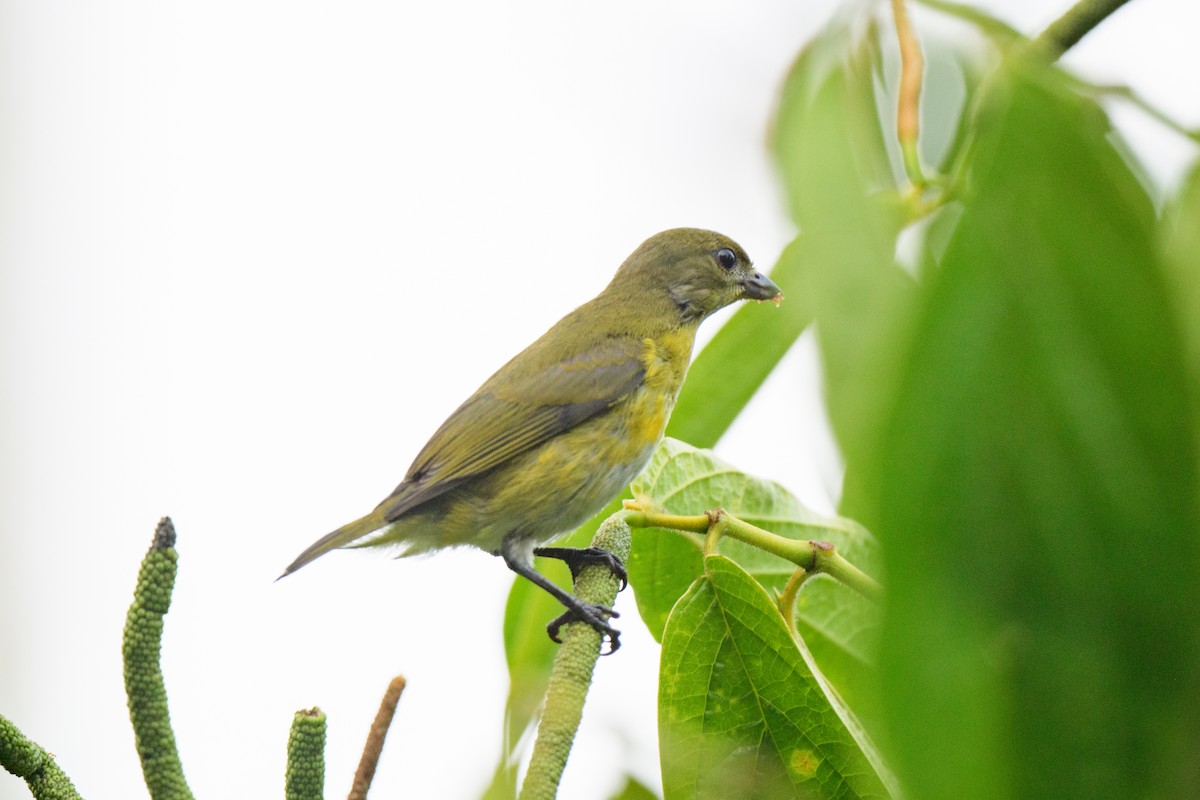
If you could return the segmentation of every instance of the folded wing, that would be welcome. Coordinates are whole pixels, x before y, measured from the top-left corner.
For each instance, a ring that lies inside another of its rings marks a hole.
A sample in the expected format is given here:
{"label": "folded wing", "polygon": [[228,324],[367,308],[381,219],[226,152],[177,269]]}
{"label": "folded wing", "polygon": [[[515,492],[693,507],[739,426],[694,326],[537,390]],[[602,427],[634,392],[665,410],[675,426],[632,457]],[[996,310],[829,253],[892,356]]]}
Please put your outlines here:
{"label": "folded wing", "polygon": [[608,338],[564,359],[547,360],[536,347],[524,352],[480,388],[447,419],[416,458],[403,481],[378,507],[390,523],[411,509],[493,469],[589,419],[620,401],[640,385],[646,372],[642,357],[644,343],[633,337]]}

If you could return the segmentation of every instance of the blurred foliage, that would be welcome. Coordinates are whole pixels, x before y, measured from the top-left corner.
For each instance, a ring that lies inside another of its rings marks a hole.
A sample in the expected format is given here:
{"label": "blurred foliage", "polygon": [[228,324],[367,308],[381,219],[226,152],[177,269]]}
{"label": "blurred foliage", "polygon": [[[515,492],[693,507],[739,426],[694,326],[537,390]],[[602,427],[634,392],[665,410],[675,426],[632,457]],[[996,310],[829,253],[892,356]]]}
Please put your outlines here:
{"label": "blurred foliage", "polygon": [[612,800],[656,800],[657,795],[643,784],[633,778],[629,778],[623,787],[617,794],[613,796]]}
{"label": "blurred foliage", "polygon": [[889,600],[881,653],[892,755],[909,789],[921,797],[1164,797],[1200,795],[1200,719],[1179,700],[1195,691],[1200,677],[1197,619],[1200,554],[1193,392],[1158,244],[1153,203],[1117,148],[1105,115],[1051,68],[1013,58],[994,75],[975,113],[973,150],[961,194],[962,211],[943,256],[922,284],[906,338],[893,352],[898,376],[894,400],[882,413],[868,468],[869,523],[885,545]]}
{"label": "blurred foliage", "polygon": [[[1165,253],[1176,318],[1181,320],[1185,335],[1186,367],[1190,372],[1193,386],[1200,386],[1200,222],[1200,164],[1197,164],[1186,179],[1177,198],[1169,204],[1165,216],[1165,222],[1160,229],[1161,243]],[[1193,419],[1200,419],[1200,392],[1193,392]]]}
{"label": "blurred foliage", "polygon": [[[699,534],[638,530],[629,568],[640,614],[663,648],[659,704],[666,797],[883,796],[893,769],[905,796],[916,798],[1200,797],[1200,720],[1187,701],[1200,686],[1200,474],[1200,164],[1187,176],[1177,197],[1158,197],[1095,98],[1102,93],[1050,64],[1010,28],[961,3],[924,2],[983,32],[974,51],[926,36],[919,150],[930,181],[910,185],[893,132],[897,81],[895,32],[877,7],[843,15],[805,46],[783,84],[770,142],[797,234],[771,274],[788,295],[779,316],[736,314],[697,358],[668,433],[699,447],[712,447],[806,326],[814,324],[823,364],[828,413],[847,466],[840,511],[866,525],[815,517],[777,485],[744,475],[703,452],[668,441],[633,489],[674,513],[695,515],[719,506],[782,536],[831,539],[848,559],[886,583],[887,600],[882,627],[869,604],[826,577],[802,585],[792,632],[771,600],[792,568],[739,542],[724,542],[708,557]],[[508,609],[512,678],[547,660],[528,625],[519,583]],[[520,730],[533,718],[538,690],[520,705]]]}

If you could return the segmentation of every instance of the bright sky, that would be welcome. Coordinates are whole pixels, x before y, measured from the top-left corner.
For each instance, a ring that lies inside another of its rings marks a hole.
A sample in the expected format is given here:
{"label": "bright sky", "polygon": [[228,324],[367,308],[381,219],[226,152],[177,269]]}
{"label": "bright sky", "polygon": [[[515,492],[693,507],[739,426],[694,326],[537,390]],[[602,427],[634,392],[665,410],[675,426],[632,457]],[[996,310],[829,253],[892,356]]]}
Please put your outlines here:
{"label": "bright sky", "polygon": [[[310,541],[369,509],[393,487],[430,433],[484,378],[564,313],[598,292],[624,257],[650,233],[679,224],[715,228],[736,238],[765,269],[792,235],[763,145],[776,89],[791,59],[837,2],[445,2],[111,2],[7,3],[0,10],[0,193],[0,369],[5,377],[0,537],[0,711],[55,754],[86,797],[144,797],[121,685],[120,634],[138,566],[161,514],[175,518],[182,561],[163,656],[177,738],[197,796],[280,797],[287,731],[294,710],[318,705],[329,714],[327,796],[345,793],[381,693],[397,671],[410,680],[375,784],[378,796],[473,797],[487,781],[499,751],[506,680],[499,623],[511,576],[494,557],[465,551],[400,562],[338,552],[277,585],[272,579]],[[602,661],[561,796],[604,799],[618,786],[613,761],[656,783],[654,699],[657,651],[625,593],[621,655]],[[1134,0],[1066,59],[1093,79],[1127,83],[1179,119],[1200,126],[1195,77],[1200,71],[1200,7],[1192,0]],[[841,475],[820,408],[819,373],[811,341],[803,340],[756,400],[752,415],[791,422],[768,442],[740,424],[718,448],[736,466],[784,482],[817,509],[831,509]],[[1117,118],[1156,178],[1169,186],[1194,149],[1123,108]],[[1037,31],[1066,3],[989,2],[1021,30]],[[0,774],[0,799],[28,797],[22,782]]]}

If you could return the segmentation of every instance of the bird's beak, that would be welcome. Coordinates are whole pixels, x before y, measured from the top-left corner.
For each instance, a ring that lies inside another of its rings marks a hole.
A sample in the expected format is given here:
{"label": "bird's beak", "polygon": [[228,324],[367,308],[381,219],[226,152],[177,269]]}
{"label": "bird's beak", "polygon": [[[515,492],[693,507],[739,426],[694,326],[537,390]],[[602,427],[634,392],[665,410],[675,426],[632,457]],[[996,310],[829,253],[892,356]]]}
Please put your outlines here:
{"label": "bird's beak", "polygon": [[756,271],[742,281],[742,288],[747,298],[758,300],[771,300],[781,295],[782,291],[775,283],[757,271]]}

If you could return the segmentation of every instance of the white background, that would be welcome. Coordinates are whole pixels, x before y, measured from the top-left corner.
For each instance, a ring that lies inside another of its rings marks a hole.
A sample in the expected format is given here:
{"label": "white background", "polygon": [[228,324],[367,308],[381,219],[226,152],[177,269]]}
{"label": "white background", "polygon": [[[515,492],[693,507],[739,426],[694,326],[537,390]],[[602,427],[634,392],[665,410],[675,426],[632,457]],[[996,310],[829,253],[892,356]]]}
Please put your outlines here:
{"label": "white background", "polygon": [[[376,781],[376,796],[474,797],[487,782],[499,751],[505,676],[501,637],[502,605],[512,578],[497,559],[472,550],[401,562],[337,552],[277,585],[272,579],[310,541],[370,508],[393,488],[428,435],[487,375],[567,311],[599,291],[628,252],[653,231],[684,224],[731,234],[767,269],[791,235],[764,145],[777,87],[790,61],[836,6],[835,2],[353,2],[9,2],[0,7],[0,366],[3,384],[0,526],[0,711],[53,752],[86,798],[144,797],[121,685],[120,636],[137,569],[161,514],[175,518],[182,562],[162,655],[174,724],[191,787],[202,797],[281,797],[286,735],[294,710],[318,705],[329,714],[327,796],[345,793],[382,690],[397,671],[410,679]],[[618,787],[623,764],[655,784],[654,680],[657,652],[625,593],[621,655],[602,661],[561,796],[603,799]],[[819,369],[807,335],[753,404],[754,425],[739,423],[718,450],[741,468],[782,481],[819,509],[830,510],[840,485],[839,462],[820,411]],[[1200,124],[1199,6],[1192,0],[1136,0],[1083,42],[1066,61],[1095,80],[1126,82],[1191,126]],[[1133,112],[1117,116],[1157,180],[1170,187],[1192,147]],[[1023,31],[1037,31],[1069,3],[988,2]],[[22,781],[0,774],[0,798],[28,797]]]}

